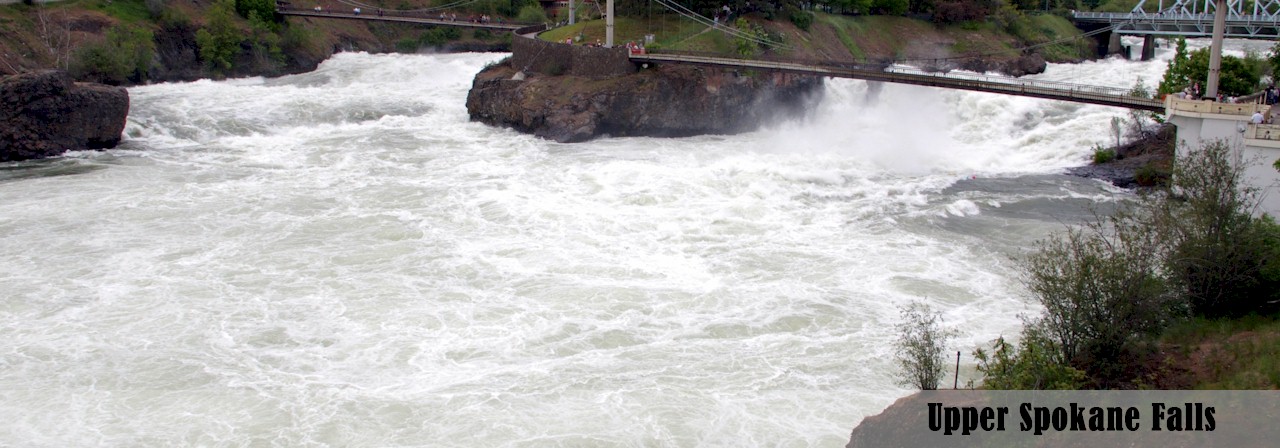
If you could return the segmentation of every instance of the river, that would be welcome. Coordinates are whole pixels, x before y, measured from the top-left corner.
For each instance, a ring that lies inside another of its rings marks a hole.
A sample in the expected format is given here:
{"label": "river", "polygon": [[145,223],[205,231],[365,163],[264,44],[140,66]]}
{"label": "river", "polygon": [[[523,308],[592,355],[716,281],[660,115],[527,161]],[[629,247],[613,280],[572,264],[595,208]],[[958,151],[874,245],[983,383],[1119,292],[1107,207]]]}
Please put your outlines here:
{"label": "river", "polygon": [[[1021,316],[1039,312],[1018,280],[1016,257],[1048,234],[1130,194],[1062,171],[1089,159],[1093,145],[1111,140],[1110,123],[1123,109],[891,84],[870,101],[864,81],[828,80],[825,98],[809,117],[747,134],[673,139],[621,138],[563,145],[468,121],[463,103],[473,75],[501,54],[393,55],[338,54],[312,73],[284,77],[153,85],[130,89],[133,112],[119,149],[0,167],[0,446],[270,445],[275,446],[843,446],[853,425],[911,391],[895,384],[890,348],[898,306],[922,299],[943,312],[947,325],[962,330],[954,349],[966,352],[960,382],[973,378],[971,350],[999,335],[1015,335]],[[1110,60],[1051,67],[1037,78],[1128,87],[1141,78],[1154,87],[1165,63]]]}

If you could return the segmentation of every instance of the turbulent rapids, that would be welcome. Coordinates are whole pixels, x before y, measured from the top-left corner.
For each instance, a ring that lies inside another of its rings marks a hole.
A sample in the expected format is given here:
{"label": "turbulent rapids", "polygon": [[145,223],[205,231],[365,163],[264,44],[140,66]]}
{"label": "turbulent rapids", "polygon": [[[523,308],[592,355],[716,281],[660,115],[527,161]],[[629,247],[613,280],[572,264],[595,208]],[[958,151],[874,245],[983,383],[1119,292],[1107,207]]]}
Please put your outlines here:
{"label": "turbulent rapids", "polygon": [[[822,103],[809,119],[745,134],[674,139],[620,138],[564,145],[469,121],[463,104],[473,75],[502,54],[404,55],[339,54],[312,73],[281,78],[155,85],[131,89],[133,108],[122,148],[0,167],[0,419],[0,440],[26,446],[284,445],[605,446],[842,446],[854,424],[908,392],[894,384],[888,349],[898,304],[927,299],[963,334],[958,349],[966,351],[1018,326],[1020,313],[1038,312],[1023,295],[1012,256],[1096,205],[1127,196],[1099,182],[1059,174],[1085,161],[1122,109],[891,85],[870,98],[864,82],[829,79]],[[1153,86],[1164,64],[1108,61],[1050,68],[1041,78],[1129,87],[1138,78]]]}

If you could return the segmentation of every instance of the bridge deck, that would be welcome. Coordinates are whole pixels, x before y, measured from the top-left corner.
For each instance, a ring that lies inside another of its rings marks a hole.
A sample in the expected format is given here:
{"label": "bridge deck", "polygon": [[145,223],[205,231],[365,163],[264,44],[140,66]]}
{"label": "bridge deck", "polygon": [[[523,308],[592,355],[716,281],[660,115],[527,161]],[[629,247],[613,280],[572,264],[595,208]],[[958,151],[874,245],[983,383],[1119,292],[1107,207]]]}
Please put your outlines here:
{"label": "bridge deck", "polygon": [[978,76],[965,78],[935,74],[812,65],[788,62],[738,59],[696,55],[656,53],[630,56],[634,62],[663,63],[682,63],[731,68],[776,71],[810,75],[836,77],[996,93],[1103,105],[1160,112],[1164,112],[1164,106],[1159,100],[1131,96],[1126,89],[1073,84]]}
{"label": "bridge deck", "polygon": [[278,7],[278,11],[281,15],[305,17],[311,17],[393,22],[486,29],[512,31],[529,25],[528,24],[518,23],[508,23],[478,22],[466,20],[444,20],[430,17],[429,14],[419,14],[385,10],[362,11],[359,15],[353,12],[339,12],[327,10],[319,11],[297,8]]}

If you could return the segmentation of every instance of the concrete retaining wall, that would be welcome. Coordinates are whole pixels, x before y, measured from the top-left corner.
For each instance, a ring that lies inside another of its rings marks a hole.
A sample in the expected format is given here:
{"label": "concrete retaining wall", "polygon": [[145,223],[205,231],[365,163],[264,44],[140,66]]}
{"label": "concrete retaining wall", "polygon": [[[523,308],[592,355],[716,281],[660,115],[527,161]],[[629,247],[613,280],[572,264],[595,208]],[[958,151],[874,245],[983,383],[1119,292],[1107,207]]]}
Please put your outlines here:
{"label": "concrete retaining wall", "polygon": [[512,67],[524,71],[552,75],[567,75],[597,77],[608,77],[634,73],[637,69],[630,61],[625,47],[606,48],[550,42],[531,37],[531,33],[517,30],[512,38]]}

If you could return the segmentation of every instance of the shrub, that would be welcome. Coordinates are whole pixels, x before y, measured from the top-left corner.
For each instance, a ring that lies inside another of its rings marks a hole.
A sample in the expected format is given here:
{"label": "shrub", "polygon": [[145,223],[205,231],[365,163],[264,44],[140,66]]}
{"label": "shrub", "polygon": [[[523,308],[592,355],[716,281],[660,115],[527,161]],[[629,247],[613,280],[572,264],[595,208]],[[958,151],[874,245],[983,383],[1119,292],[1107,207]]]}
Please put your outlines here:
{"label": "shrub", "polygon": [[946,360],[944,355],[946,343],[955,336],[954,330],[946,330],[941,327],[941,315],[922,302],[915,302],[900,309],[903,320],[895,328],[899,336],[895,343],[895,360],[899,368],[899,384],[909,387],[917,387],[922,390],[936,390],[945,372]]}
{"label": "shrub", "polygon": [[274,5],[274,0],[235,0],[235,10],[237,14],[248,20],[252,15],[256,14],[258,18],[266,22],[273,24],[272,30],[275,31],[274,24],[279,22],[276,13]]}
{"label": "shrub", "polygon": [[810,29],[814,19],[814,15],[810,12],[798,9],[793,9],[790,14],[790,19],[793,24],[802,30],[807,31]]}
{"label": "shrub", "polygon": [[251,11],[249,15],[250,37],[250,49],[254,62],[259,70],[272,73],[279,69],[284,60],[284,54],[281,45],[281,38],[273,30],[273,26],[259,17],[257,11]]}
{"label": "shrub", "polygon": [[1217,141],[1206,144],[1198,151],[1188,151],[1175,162],[1172,177],[1174,195],[1160,200],[1154,205],[1154,212],[1161,220],[1160,231],[1172,247],[1165,266],[1179,292],[1184,295],[1191,310],[1195,315],[1209,318],[1242,316],[1250,313],[1275,311],[1275,303],[1268,303],[1279,285],[1266,279],[1262,273],[1266,266],[1279,262],[1275,254],[1267,250],[1267,241],[1276,238],[1275,227],[1260,223],[1251,215],[1258,202],[1256,189],[1243,187],[1244,163],[1234,164],[1230,161],[1231,151],[1225,142]]}
{"label": "shrub", "polygon": [[909,0],[872,0],[871,9],[874,12],[878,12],[885,15],[902,15],[907,12],[909,5]]}
{"label": "shrub", "polygon": [[1125,355],[1134,351],[1136,342],[1157,334],[1172,319],[1183,314],[1160,274],[1163,249],[1156,232],[1150,231],[1150,220],[1136,211],[1122,209],[1108,216],[1040,242],[1036,251],[1024,259],[1024,280],[1029,290],[1045,309],[1045,314],[1026,326],[1050,342],[1055,352],[1047,355],[1059,365],[1068,366],[1084,371],[1100,385],[1105,386],[1123,380]]}
{"label": "shrub", "polygon": [[196,32],[196,38],[199,55],[208,67],[216,73],[221,73],[232,68],[232,60],[239,48],[242,34],[235,26],[233,22],[233,5],[232,0],[218,0],[206,11],[207,25]]}
{"label": "shrub", "polygon": [[1135,172],[1135,181],[1139,186],[1148,187],[1163,186],[1168,185],[1170,178],[1170,173],[1168,169],[1152,163],[1147,163],[1140,167]]}
{"label": "shrub", "polygon": [[1093,164],[1102,164],[1110,162],[1116,159],[1116,152],[1112,149],[1099,146],[1095,146],[1093,157]]}
{"label": "shrub", "polygon": [[523,6],[517,15],[517,21],[527,23],[540,23],[548,21],[544,10],[540,5],[534,4]]}
{"label": "shrub", "polygon": [[973,353],[978,362],[977,371],[983,375],[982,384],[984,388],[998,390],[1076,390],[1085,386],[1086,376],[1084,372],[1053,360],[1050,355],[1056,352],[1052,342],[1037,331],[1024,331],[1021,341],[1016,347],[1001,337],[995,340],[990,352],[980,348]]}
{"label": "shrub", "polygon": [[404,38],[395,42],[394,46],[396,51],[400,53],[414,53],[417,51],[419,44],[419,40],[411,38]]}
{"label": "shrub", "polygon": [[154,35],[148,28],[137,26],[114,26],[107,31],[105,43],[86,45],[78,51],[70,69],[74,77],[78,79],[118,85],[130,81],[140,83],[145,81],[152,67],[155,50]]}

